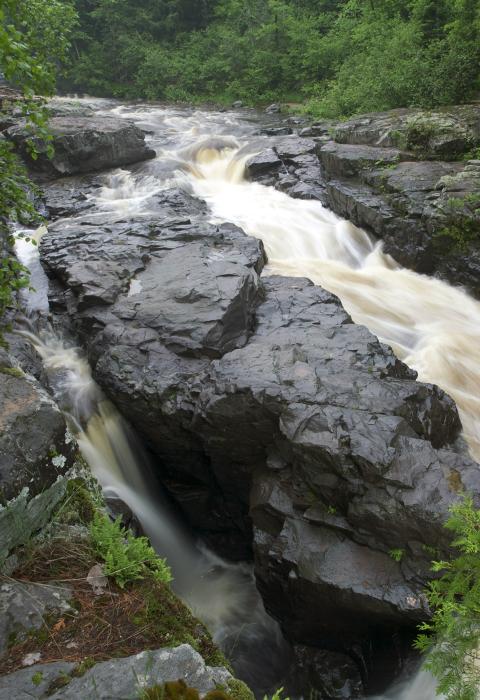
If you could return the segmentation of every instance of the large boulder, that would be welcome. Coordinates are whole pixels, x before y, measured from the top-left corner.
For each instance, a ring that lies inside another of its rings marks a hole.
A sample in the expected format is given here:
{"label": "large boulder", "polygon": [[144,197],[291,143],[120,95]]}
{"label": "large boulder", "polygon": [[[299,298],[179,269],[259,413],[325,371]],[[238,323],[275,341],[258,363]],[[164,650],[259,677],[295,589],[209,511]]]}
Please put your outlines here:
{"label": "large boulder", "polygon": [[[15,145],[22,156],[33,170],[50,177],[60,177],[121,166],[156,157],[155,152],[146,145],[144,133],[131,122],[110,116],[106,117],[74,116],[57,116],[50,119],[48,125],[49,131],[53,138],[51,144],[54,149],[53,157],[49,158],[46,143],[38,137],[33,137],[21,122],[6,130],[6,135]],[[29,146],[30,141],[37,150],[37,158],[32,158]]]}
{"label": "large boulder", "polygon": [[439,388],[424,384],[364,327],[354,325],[336,297],[305,280],[274,277],[258,279],[264,262],[262,246],[234,226],[207,224],[204,210],[188,196],[174,191],[160,194],[164,211],[150,221],[75,221],[53,227],[41,242],[41,256],[55,282],[52,289],[56,312],[64,314],[76,328],[90,356],[96,379],[138,430],[157,457],[160,477],[194,528],[218,551],[233,558],[245,558],[253,544],[257,582],[268,610],[296,643],[342,650],[392,627],[413,627],[429,614],[421,591],[428,577],[431,546],[447,552],[450,544],[443,523],[461,488],[479,493],[480,476],[459,437],[461,427],[455,405]]}

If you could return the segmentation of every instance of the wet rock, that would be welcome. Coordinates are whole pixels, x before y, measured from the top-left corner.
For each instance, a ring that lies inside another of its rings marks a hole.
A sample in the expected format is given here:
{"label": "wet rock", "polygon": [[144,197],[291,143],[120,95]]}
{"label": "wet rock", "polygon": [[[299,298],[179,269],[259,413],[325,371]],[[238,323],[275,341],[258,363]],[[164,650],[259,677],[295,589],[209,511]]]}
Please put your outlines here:
{"label": "wet rock", "polygon": [[234,109],[238,109],[243,107],[243,102],[239,100],[236,101],[232,103],[232,108]]}
{"label": "wet rock", "polygon": [[[261,169],[246,167],[250,178],[275,187],[293,197],[319,200],[335,212],[384,241],[384,250],[402,265],[421,273],[436,275],[452,283],[464,285],[475,297],[480,297],[480,227],[478,201],[480,165],[474,161],[458,161],[459,153],[468,152],[480,142],[480,109],[475,104],[446,108],[433,113],[407,109],[364,115],[334,126],[324,123],[301,132],[301,136],[313,136],[313,139],[271,137],[262,146],[263,150],[254,158],[265,166]],[[281,163],[271,161],[272,154],[276,154]]]}
{"label": "wet rock", "polygon": [[[13,580],[9,582],[4,582],[0,587],[0,657],[4,654],[13,642],[17,643],[33,631],[38,630],[45,624],[45,615],[49,613],[75,613],[68,601],[71,599],[71,589],[67,586],[53,585],[27,584]],[[0,687],[2,682],[0,678]]]}
{"label": "wet rock", "polygon": [[17,496],[25,486],[31,495],[35,495],[47,488],[72,465],[76,449],[74,441],[68,435],[64,416],[37,381],[13,365],[6,353],[0,350],[0,491],[3,503]]}
{"label": "wet rock", "polygon": [[278,103],[273,103],[266,108],[265,111],[268,114],[280,113],[281,111],[281,105],[277,104]]}
{"label": "wet rock", "polygon": [[[174,225],[166,214],[154,222],[119,223],[93,229],[73,223],[72,238],[65,247],[70,231],[52,231],[42,240],[41,253],[50,270],[67,286],[70,297],[66,308],[85,339],[100,384],[137,428],[161,462],[162,479],[194,527],[231,556],[246,554],[253,534],[257,581],[267,606],[292,639],[304,644],[342,644],[346,635],[363,638],[370,630],[387,625],[414,625],[428,614],[421,592],[426,577],[428,556],[421,546],[449,547],[443,524],[449,505],[458,497],[451,485],[451,472],[458,472],[466,490],[479,491],[478,469],[464,452],[450,449],[461,431],[455,404],[438,388],[417,383],[414,374],[364,328],[353,324],[336,297],[304,280],[271,277],[259,282],[257,275],[264,261],[261,246],[234,227],[205,225],[201,214]],[[124,285],[113,301],[106,295],[95,304],[84,306],[82,294],[68,272],[75,259],[109,273],[111,263],[135,266],[136,255],[143,269],[134,276],[140,288],[131,295]],[[393,548],[406,551],[400,563],[388,554]],[[113,225],[115,245],[110,244]]]}
{"label": "wet rock", "polygon": [[246,168],[248,174],[252,179],[256,179],[261,175],[276,173],[282,166],[282,163],[275,151],[272,149],[268,149],[252,157],[247,161]]}
{"label": "wet rock", "polygon": [[295,649],[295,674],[294,687],[305,697],[314,696],[320,700],[351,700],[364,697],[363,684],[357,664],[346,654],[297,645]]}
{"label": "wet rock", "polygon": [[287,126],[273,126],[267,127],[261,129],[260,133],[269,136],[277,136],[292,135],[293,131],[291,127]]}
{"label": "wet rock", "polygon": [[34,138],[33,142],[39,153],[37,159],[31,159],[27,142],[30,137],[29,132],[20,124],[9,128],[5,133],[16,146],[19,152],[33,170],[54,178],[105,169],[133,163],[155,157],[155,152],[146,146],[143,132],[131,123],[112,117],[97,117],[62,116],[49,119],[49,130],[53,137],[53,145],[55,152],[51,160],[47,154],[46,146],[39,138]]}

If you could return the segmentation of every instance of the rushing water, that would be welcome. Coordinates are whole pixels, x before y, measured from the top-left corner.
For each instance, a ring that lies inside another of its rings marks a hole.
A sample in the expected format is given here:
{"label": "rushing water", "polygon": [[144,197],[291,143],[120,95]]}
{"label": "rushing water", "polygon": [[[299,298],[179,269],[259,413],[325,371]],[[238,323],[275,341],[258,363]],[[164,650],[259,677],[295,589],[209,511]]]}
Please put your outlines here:
{"label": "rushing water", "polygon": [[[95,206],[88,216],[147,217],[155,211],[155,195],[162,189],[179,185],[209,203],[212,221],[230,221],[264,242],[269,263],[265,273],[307,277],[338,295],[355,321],[364,324],[419,374],[419,380],[436,383],[456,400],[472,455],[480,459],[480,341],[480,304],[461,289],[399,267],[366,233],[332,213],[317,202],[293,199],[269,187],[246,181],[243,171],[248,154],[260,149],[255,123],[240,115],[145,106],[120,106],[101,101],[96,108],[133,120],[148,133],[149,144],[157,150],[157,158],[131,170],[119,169],[106,176],[105,185],[91,197]],[[78,427],[81,449],[106,489],[112,489],[135,511],[155,543],[161,531],[159,549],[166,552],[174,567],[180,592],[229,651],[240,627],[244,633],[236,642],[238,665],[248,679],[248,647],[255,641],[276,638],[272,655],[262,666],[273,665],[274,656],[281,667],[288,652],[282,645],[276,625],[265,615],[248,568],[229,566],[205,552],[200,553],[176,524],[167,502],[160,508],[144,478],[149,469],[138,461],[142,452],[112,406],[106,403],[91,378],[88,365],[73,351],[52,336],[34,340],[48,370],[60,372],[62,378],[56,387]],[[433,679],[421,671],[413,679],[395,688],[383,697],[398,700],[430,700],[436,697]],[[33,284],[44,289],[37,257],[22,244],[21,255],[40,279]],[[31,302],[36,309],[45,311],[45,300],[41,293]],[[194,590],[185,582],[192,581],[191,570],[199,571]],[[278,670],[272,669],[272,682],[279,677]],[[239,612],[246,608],[252,612],[246,617]]]}

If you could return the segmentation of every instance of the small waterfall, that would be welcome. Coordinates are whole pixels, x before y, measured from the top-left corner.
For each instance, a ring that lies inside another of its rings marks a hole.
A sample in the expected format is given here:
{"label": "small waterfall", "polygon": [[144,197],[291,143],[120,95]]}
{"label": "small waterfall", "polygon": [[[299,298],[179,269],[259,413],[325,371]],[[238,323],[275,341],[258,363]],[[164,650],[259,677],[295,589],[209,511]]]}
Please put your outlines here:
{"label": "small waterfall", "polygon": [[[132,119],[149,132],[149,144],[157,150],[157,157],[132,171],[118,170],[106,175],[105,186],[94,193],[92,216],[148,216],[155,208],[155,194],[170,186],[183,187],[209,203],[212,222],[232,222],[263,241],[270,261],[265,273],[307,277],[338,295],[355,322],[363,324],[393,348],[396,355],[419,373],[420,380],[437,384],[456,400],[471,453],[480,459],[480,401],[477,388],[480,384],[480,304],[461,289],[401,268],[363,231],[336,216],[318,202],[293,199],[275,189],[246,181],[244,173],[255,125],[238,121],[233,116],[197,110],[192,112],[148,106],[117,106],[98,104],[106,112]],[[90,369],[80,353],[52,335],[29,336],[42,356],[59,401],[75,426],[82,451],[107,493],[115,492],[136,514],[159,552],[166,555],[174,569],[176,589],[212,631],[215,638],[232,658],[239,674],[261,693],[273,688],[287,666],[289,654],[276,624],[265,613],[248,566],[230,566],[207,551],[199,549],[178,523],[167,499],[153,492],[149,477],[149,461],[132,432],[92,380]],[[378,700],[433,700],[437,697],[434,679],[421,669],[413,677],[394,686]],[[42,314],[48,310],[46,278],[35,254],[24,244],[17,244],[19,255],[31,269],[38,295],[28,300]]]}

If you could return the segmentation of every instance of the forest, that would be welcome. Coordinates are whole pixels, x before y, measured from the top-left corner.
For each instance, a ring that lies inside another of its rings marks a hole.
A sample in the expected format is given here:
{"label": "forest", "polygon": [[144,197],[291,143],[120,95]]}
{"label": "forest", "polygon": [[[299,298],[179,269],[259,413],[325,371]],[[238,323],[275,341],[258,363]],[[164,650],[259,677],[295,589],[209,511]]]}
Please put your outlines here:
{"label": "forest", "polygon": [[474,0],[74,0],[79,20],[72,37],[71,63],[61,84],[64,90],[95,95],[175,101],[229,103],[238,99],[252,105],[276,101],[304,103],[308,111],[320,117],[335,118],[362,112],[405,106],[431,107],[470,100],[478,94],[480,83],[480,3]]}

